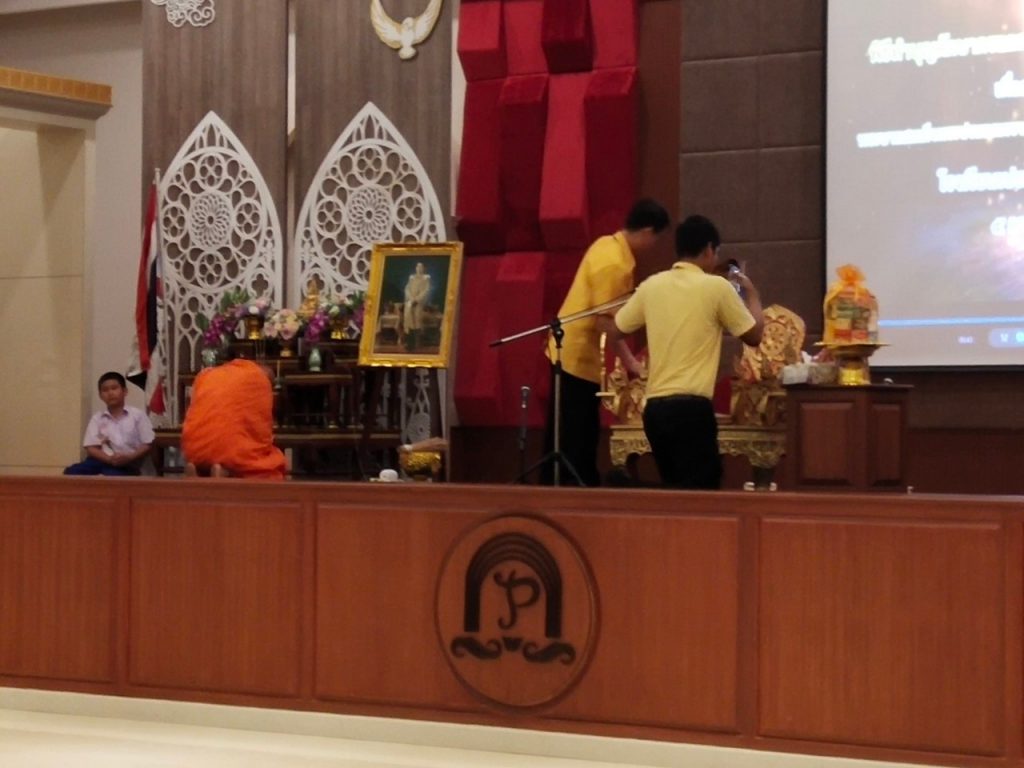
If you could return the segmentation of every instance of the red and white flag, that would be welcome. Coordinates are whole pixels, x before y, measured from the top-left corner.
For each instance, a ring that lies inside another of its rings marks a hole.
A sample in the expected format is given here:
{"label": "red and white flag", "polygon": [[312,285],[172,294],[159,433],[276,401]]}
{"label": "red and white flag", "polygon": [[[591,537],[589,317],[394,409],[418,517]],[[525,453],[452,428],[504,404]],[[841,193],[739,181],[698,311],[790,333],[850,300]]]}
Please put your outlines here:
{"label": "red and white flag", "polygon": [[166,421],[166,371],[159,344],[162,327],[163,303],[159,232],[157,228],[158,200],[157,183],[151,185],[146,211],[136,289],[135,330],[127,379],[144,390],[146,409],[155,425]]}

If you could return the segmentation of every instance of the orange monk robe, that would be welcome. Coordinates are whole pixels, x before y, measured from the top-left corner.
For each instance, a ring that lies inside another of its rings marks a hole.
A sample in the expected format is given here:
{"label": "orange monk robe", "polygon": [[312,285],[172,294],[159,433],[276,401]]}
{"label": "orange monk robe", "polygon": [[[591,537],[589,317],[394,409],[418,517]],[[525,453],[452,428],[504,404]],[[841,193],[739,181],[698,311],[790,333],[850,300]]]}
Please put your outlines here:
{"label": "orange monk robe", "polygon": [[222,465],[234,476],[283,480],[286,469],[284,454],[273,444],[273,393],[269,377],[261,367],[252,361],[239,359],[201,372],[194,381],[191,400],[182,429],[181,446],[187,460],[199,466]]}

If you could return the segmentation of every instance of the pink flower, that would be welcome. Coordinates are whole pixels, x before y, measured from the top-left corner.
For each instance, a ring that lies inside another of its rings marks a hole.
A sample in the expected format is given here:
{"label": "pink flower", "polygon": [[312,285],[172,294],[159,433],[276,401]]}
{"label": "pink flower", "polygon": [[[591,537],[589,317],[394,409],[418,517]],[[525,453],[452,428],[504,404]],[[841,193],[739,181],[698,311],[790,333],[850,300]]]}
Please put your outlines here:
{"label": "pink flower", "polygon": [[284,340],[290,340],[298,334],[302,327],[301,319],[294,310],[283,308],[273,313],[268,319],[264,326],[264,336],[268,338],[280,338]]}

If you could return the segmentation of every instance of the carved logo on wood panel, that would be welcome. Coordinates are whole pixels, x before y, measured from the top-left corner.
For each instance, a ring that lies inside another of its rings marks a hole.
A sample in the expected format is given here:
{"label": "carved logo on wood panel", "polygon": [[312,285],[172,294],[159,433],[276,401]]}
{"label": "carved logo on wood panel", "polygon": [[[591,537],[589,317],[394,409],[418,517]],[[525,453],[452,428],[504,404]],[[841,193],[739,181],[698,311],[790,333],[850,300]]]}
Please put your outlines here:
{"label": "carved logo on wood panel", "polygon": [[456,544],[443,566],[438,586],[437,619],[442,649],[457,677],[475,693],[492,702],[521,709],[545,705],[564,695],[577,683],[588,661],[595,633],[597,609],[592,577],[576,546],[555,527],[539,519],[515,514],[490,520],[466,533]]}

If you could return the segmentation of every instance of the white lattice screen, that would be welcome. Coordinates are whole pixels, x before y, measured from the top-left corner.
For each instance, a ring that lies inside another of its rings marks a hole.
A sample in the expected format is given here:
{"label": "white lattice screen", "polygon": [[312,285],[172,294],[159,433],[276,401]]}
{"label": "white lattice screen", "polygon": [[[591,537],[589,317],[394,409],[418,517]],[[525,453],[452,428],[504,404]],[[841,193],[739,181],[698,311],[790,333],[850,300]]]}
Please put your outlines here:
{"label": "white lattice screen", "polygon": [[[345,128],[327,154],[312,181],[297,219],[295,239],[296,256],[291,272],[290,296],[295,303],[311,279],[328,292],[366,291],[373,245],[379,242],[439,242],[448,238],[439,202],[429,176],[407,141],[378,107],[369,101]],[[425,371],[415,371],[411,384],[403,374],[402,437],[410,443],[431,435],[430,379]]]}
{"label": "white lattice screen", "polygon": [[[166,171],[160,186],[160,225],[164,280],[164,303],[173,344],[168,344],[166,333],[161,340],[161,351],[168,364],[169,381],[176,382],[178,372],[196,368],[202,335],[195,318],[201,313],[210,318],[227,290],[244,289],[254,296],[268,295],[276,305],[282,300],[283,252],[282,232],[273,198],[251,156],[223,120],[211,111],[202,119],[185,142]],[[172,419],[180,421],[176,390],[169,393]]]}
{"label": "white lattice screen", "polygon": [[295,240],[296,258],[292,268],[291,298],[295,302],[311,278],[328,290],[352,291],[366,289],[373,244],[379,242],[438,242],[446,239],[446,229],[436,193],[426,172],[413,150],[391,122],[373,103],[368,102],[340,135],[321,164],[308,190],[297,220]]}
{"label": "white lattice screen", "polygon": [[[164,336],[160,342],[170,381],[176,381],[178,372],[196,368],[202,334],[195,320],[199,313],[211,317],[225,291],[242,287],[254,296],[268,295],[277,307],[282,305],[283,240],[276,208],[266,183],[248,152],[229,128],[214,112],[209,112],[185,142],[165,174],[160,188],[165,304],[173,344]],[[291,269],[290,304],[296,307],[309,280],[316,280],[322,291],[366,291],[373,245],[378,242],[442,242],[448,236],[435,189],[415,153],[388,118],[373,103],[367,103],[340,135],[324,159],[307,192],[296,225],[294,262]],[[422,370],[401,378],[405,401],[402,410],[403,439],[412,442],[431,435],[430,376]],[[170,393],[172,419],[181,420],[175,391]]]}

